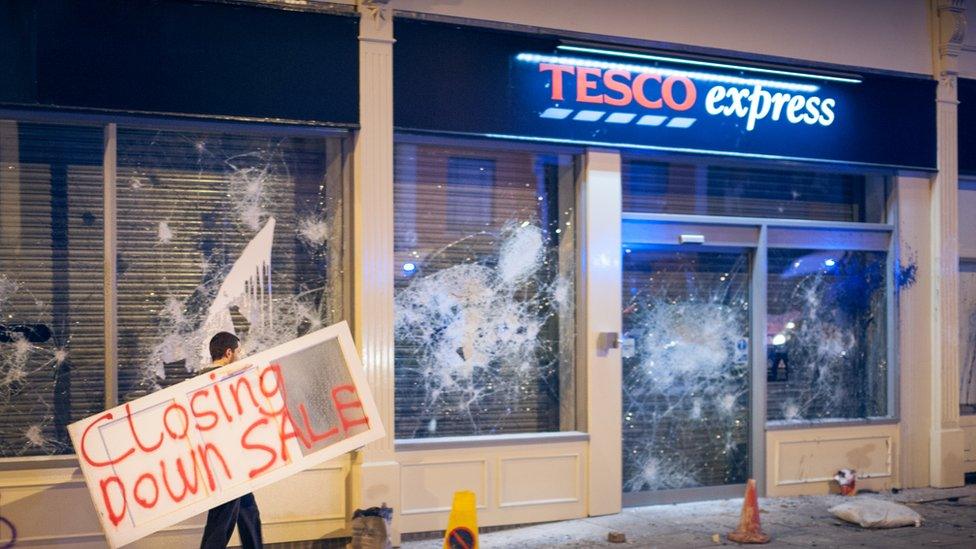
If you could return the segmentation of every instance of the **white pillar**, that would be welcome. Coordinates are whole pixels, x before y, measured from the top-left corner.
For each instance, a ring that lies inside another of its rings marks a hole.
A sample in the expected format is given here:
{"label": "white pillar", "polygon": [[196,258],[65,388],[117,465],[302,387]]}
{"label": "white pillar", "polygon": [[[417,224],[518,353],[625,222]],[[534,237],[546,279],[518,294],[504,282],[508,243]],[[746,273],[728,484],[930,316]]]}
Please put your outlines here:
{"label": "white pillar", "polygon": [[934,36],[938,50],[936,61],[936,76],[939,82],[937,96],[938,172],[931,182],[931,247],[933,320],[932,325],[932,423],[930,479],[932,486],[941,487],[964,485],[963,460],[964,439],[959,423],[958,219],[957,62],[965,32],[964,0],[934,0],[935,15]]}
{"label": "white pillar", "polygon": [[394,230],[393,207],[393,154],[392,57],[393,51],[392,12],[385,2],[365,1],[360,3],[359,67],[360,127],[355,140],[353,165],[353,309],[352,313],[356,339],[387,436],[383,439],[369,445],[357,457],[360,474],[352,489],[355,504],[362,507],[377,506],[384,502],[399,512],[399,470],[394,451],[394,383],[393,238]]}
{"label": "white pillar", "polygon": [[590,434],[588,488],[588,516],[619,513],[622,502],[622,361],[620,348],[608,349],[605,334],[620,335],[622,331],[621,216],[621,164],[619,152],[589,150],[585,153],[579,193],[582,223],[580,230],[583,262],[581,282],[581,328],[584,369],[585,405],[585,425],[580,426]]}
{"label": "white pillar", "polygon": [[930,486],[930,446],[932,419],[931,398],[933,393],[932,334],[930,330],[934,280],[930,244],[932,222],[930,208],[931,178],[898,176],[896,180],[899,268],[913,264],[917,266],[917,282],[898,291],[899,384],[900,448],[898,452],[898,478],[901,489]]}

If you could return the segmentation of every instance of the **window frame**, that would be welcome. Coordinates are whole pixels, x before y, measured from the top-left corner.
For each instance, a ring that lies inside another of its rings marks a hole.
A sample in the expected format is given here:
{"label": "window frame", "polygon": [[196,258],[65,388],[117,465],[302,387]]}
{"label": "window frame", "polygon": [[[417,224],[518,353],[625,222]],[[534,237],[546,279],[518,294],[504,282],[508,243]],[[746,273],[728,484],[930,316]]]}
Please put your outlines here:
{"label": "window frame", "polygon": [[[589,435],[580,416],[586,411],[585,387],[581,387],[582,380],[581,371],[585,366],[585,353],[579,332],[584,324],[584,312],[581,306],[582,262],[585,254],[583,242],[583,206],[580,195],[581,164],[586,151],[583,147],[528,141],[520,141],[460,135],[411,131],[394,131],[394,148],[399,145],[419,145],[437,147],[453,147],[477,149],[488,151],[514,151],[531,154],[570,155],[573,173],[571,194],[575,203],[572,217],[574,250],[572,255],[574,283],[573,301],[574,305],[573,326],[575,332],[572,362],[574,395],[568,406],[572,411],[574,426],[566,427],[562,410],[568,407],[560,403],[560,430],[534,432],[466,435],[414,438],[393,438],[395,451],[422,451],[436,449],[456,449],[515,444],[520,445],[541,443],[546,444],[589,440]],[[484,159],[477,155],[461,155],[465,158]],[[395,356],[395,345],[392,351]]]}
{"label": "window frame", "polygon": [[790,218],[712,215],[689,213],[676,213],[667,215],[688,216],[712,219],[730,218],[735,219],[747,219],[774,224],[787,223],[814,224],[823,223],[828,225],[850,223],[857,226],[870,224],[895,226],[897,223],[893,208],[896,190],[895,178],[898,174],[896,170],[874,168],[867,166],[813,162],[765,161],[759,159],[705,155],[682,155],[675,153],[637,150],[617,149],[622,159],[621,174],[622,179],[625,172],[623,164],[629,161],[647,162],[661,164],[680,164],[702,170],[714,167],[742,170],[750,168],[786,172],[796,171],[811,172],[822,172],[827,171],[835,175],[856,175],[865,176],[869,185],[874,178],[874,185],[881,184],[887,196],[882,207],[885,221],[881,223],[864,221],[837,221]]}
{"label": "window frame", "polygon": [[[353,318],[351,237],[352,187],[351,161],[352,149],[349,129],[330,125],[312,125],[280,124],[228,118],[214,119],[203,117],[168,117],[40,110],[27,110],[0,108],[0,119],[20,123],[39,123],[101,127],[103,132],[102,164],[103,180],[102,193],[104,220],[102,253],[104,320],[104,411],[118,405],[118,296],[116,264],[117,242],[117,132],[119,127],[181,132],[204,132],[275,137],[336,138],[340,144],[342,219],[341,255],[343,278],[341,282],[344,317],[351,322]],[[77,463],[77,453],[47,455],[29,455],[0,458],[0,471],[43,468],[74,467]]]}
{"label": "window frame", "polygon": [[[959,239],[958,262],[958,274],[960,275],[964,272],[976,272],[976,253],[966,254],[962,251],[961,238]],[[976,176],[970,175],[960,175],[958,179],[958,192],[961,193],[964,191],[976,194]],[[967,424],[971,423],[976,424],[976,412],[968,413],[963,413],[962,408],[962,402],[959,402],[960,416],[963,422]],[[964,325],[960,321],[960,333],[958,334],[960,346],[960,353],[966,352],[965,349],[961,331]],[[961,390],[962,377],[964,364],[963,360],[964,356],[960,356],[959,369],[959,381]],[[958,298],[961,303],[963,297],[960,290]],[[962,204],[957,204],[957,209]]]}
{"label": "window frame", "polygon": [[[829,420],[807,419],[787,421],[767,419],[766,363],[767,349],[765,337],[756,337],[751,349],[754,381],[753,429],[759,432],[816,428],[858,426],[880,424],[896,424],[900,422],[900,374],[897,330],[898,322],[897,290],[893,275],[898,264],[897,192],[893,179],[896,174],[889,171],[866,171],[855,166],[829,166],[832,172],[882,178],[888,193],[883,205],[884,223],[816,220],[785,218],[765,218],[687,214],[622,212],[621,219],[625,235],[627,222],[681,223],[715,227],[720,225],[742,229],[753,229],[758,235],[754,241],[741,243],[754,249],[754,277],[760,280],[753,281],[753,328],[757,334],[765,334],[768,314],[767,303],[768,249],[814,248],[803,235],[812,231],[826,231],[866,238],[856,246],[844,246],[837,242],[816,245],[817,249],[860,250],[884,251],[886,255],[886,352],[888,363],[885,416]],[[737,159],[686,156],[627,151],[621,151],[621,157],[651,162],[693,164],[704,168],[717,160],[722,166],[811,171],[823,170],[825,166],[794,163],[767,163]],[[775,243],[769,243],[770,232],[779,237]],[[879,237],[887,240],[883,245],[878,244]]]}

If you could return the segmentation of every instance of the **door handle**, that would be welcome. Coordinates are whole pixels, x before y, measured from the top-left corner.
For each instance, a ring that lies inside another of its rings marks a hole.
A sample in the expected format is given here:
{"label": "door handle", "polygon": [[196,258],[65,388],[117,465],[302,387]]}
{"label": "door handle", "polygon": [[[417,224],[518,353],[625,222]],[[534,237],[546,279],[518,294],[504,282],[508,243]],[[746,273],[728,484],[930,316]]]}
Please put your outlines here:
{"label": "door handle", "polygon": [[618,332],[601,332],[598,336],[597,348],[602,352],[605,353],[611,349],[616,349],[620,347],[621,341]]}

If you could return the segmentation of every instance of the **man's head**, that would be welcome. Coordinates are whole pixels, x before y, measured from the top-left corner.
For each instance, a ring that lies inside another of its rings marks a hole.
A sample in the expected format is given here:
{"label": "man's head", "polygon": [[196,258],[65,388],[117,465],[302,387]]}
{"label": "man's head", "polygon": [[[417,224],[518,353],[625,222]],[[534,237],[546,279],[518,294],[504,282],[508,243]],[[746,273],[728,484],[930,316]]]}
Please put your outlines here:
{"label": "man's head", "polygon": [[219,332],[211,338],[209,346],[211,357],[214,362],[221,361],[226,364],[228,364],[238,360],[239,339],[236,335],[226,332]]}

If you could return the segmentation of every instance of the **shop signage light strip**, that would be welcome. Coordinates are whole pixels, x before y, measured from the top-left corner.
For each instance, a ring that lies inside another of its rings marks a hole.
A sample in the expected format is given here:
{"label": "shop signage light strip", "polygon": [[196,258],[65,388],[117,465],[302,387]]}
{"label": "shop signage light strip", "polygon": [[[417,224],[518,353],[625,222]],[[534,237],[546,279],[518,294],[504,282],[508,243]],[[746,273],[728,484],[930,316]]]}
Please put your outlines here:
{"label": "shop signage light strip", "polygon": [[647,66],[570,57],[524,53],[520,53],[515,57],[519,61],[533,63],[547,63],[615,70],[622,70],[634,73],[643,73],[656,74],[664,76],[681,76],[704,82],[712,82],[754,87],[758,86],[771,89],[779,89],[796,92],[814,93],[819,90],[818,86],[811,84],[803,84],[761,79],[746,78],[693,71],[689,71]]}
{"label": "shop signage light strip", "polygon": [[[634,123],[641,126],[659,126],[668,120],[669,116],[653,115],[644,115],[639,117],[634,113],[612,112],[604,118],[606,111],[586,110],[576,111],[572,109],[551,107],[540,113],[539,118],[559,120],[570,118],[575,121],[590,122],[596,122],[601,120],[605,123],[618,124],[625,124]],[[688,117],[672,117],[665,127],[685,129],[691,127],[697,119]],[[575,116],[569,116],[576,112]]]}
{"label": "shop signage light strip", "polygon": [[728,70],[738,70],[783,76],[846,83],[861,83],[861,79],[826,75],[804,73],[720,63],[646,54],[566,45],[559,45],[556,49],[567,51],[647,60],[689,65]]}

